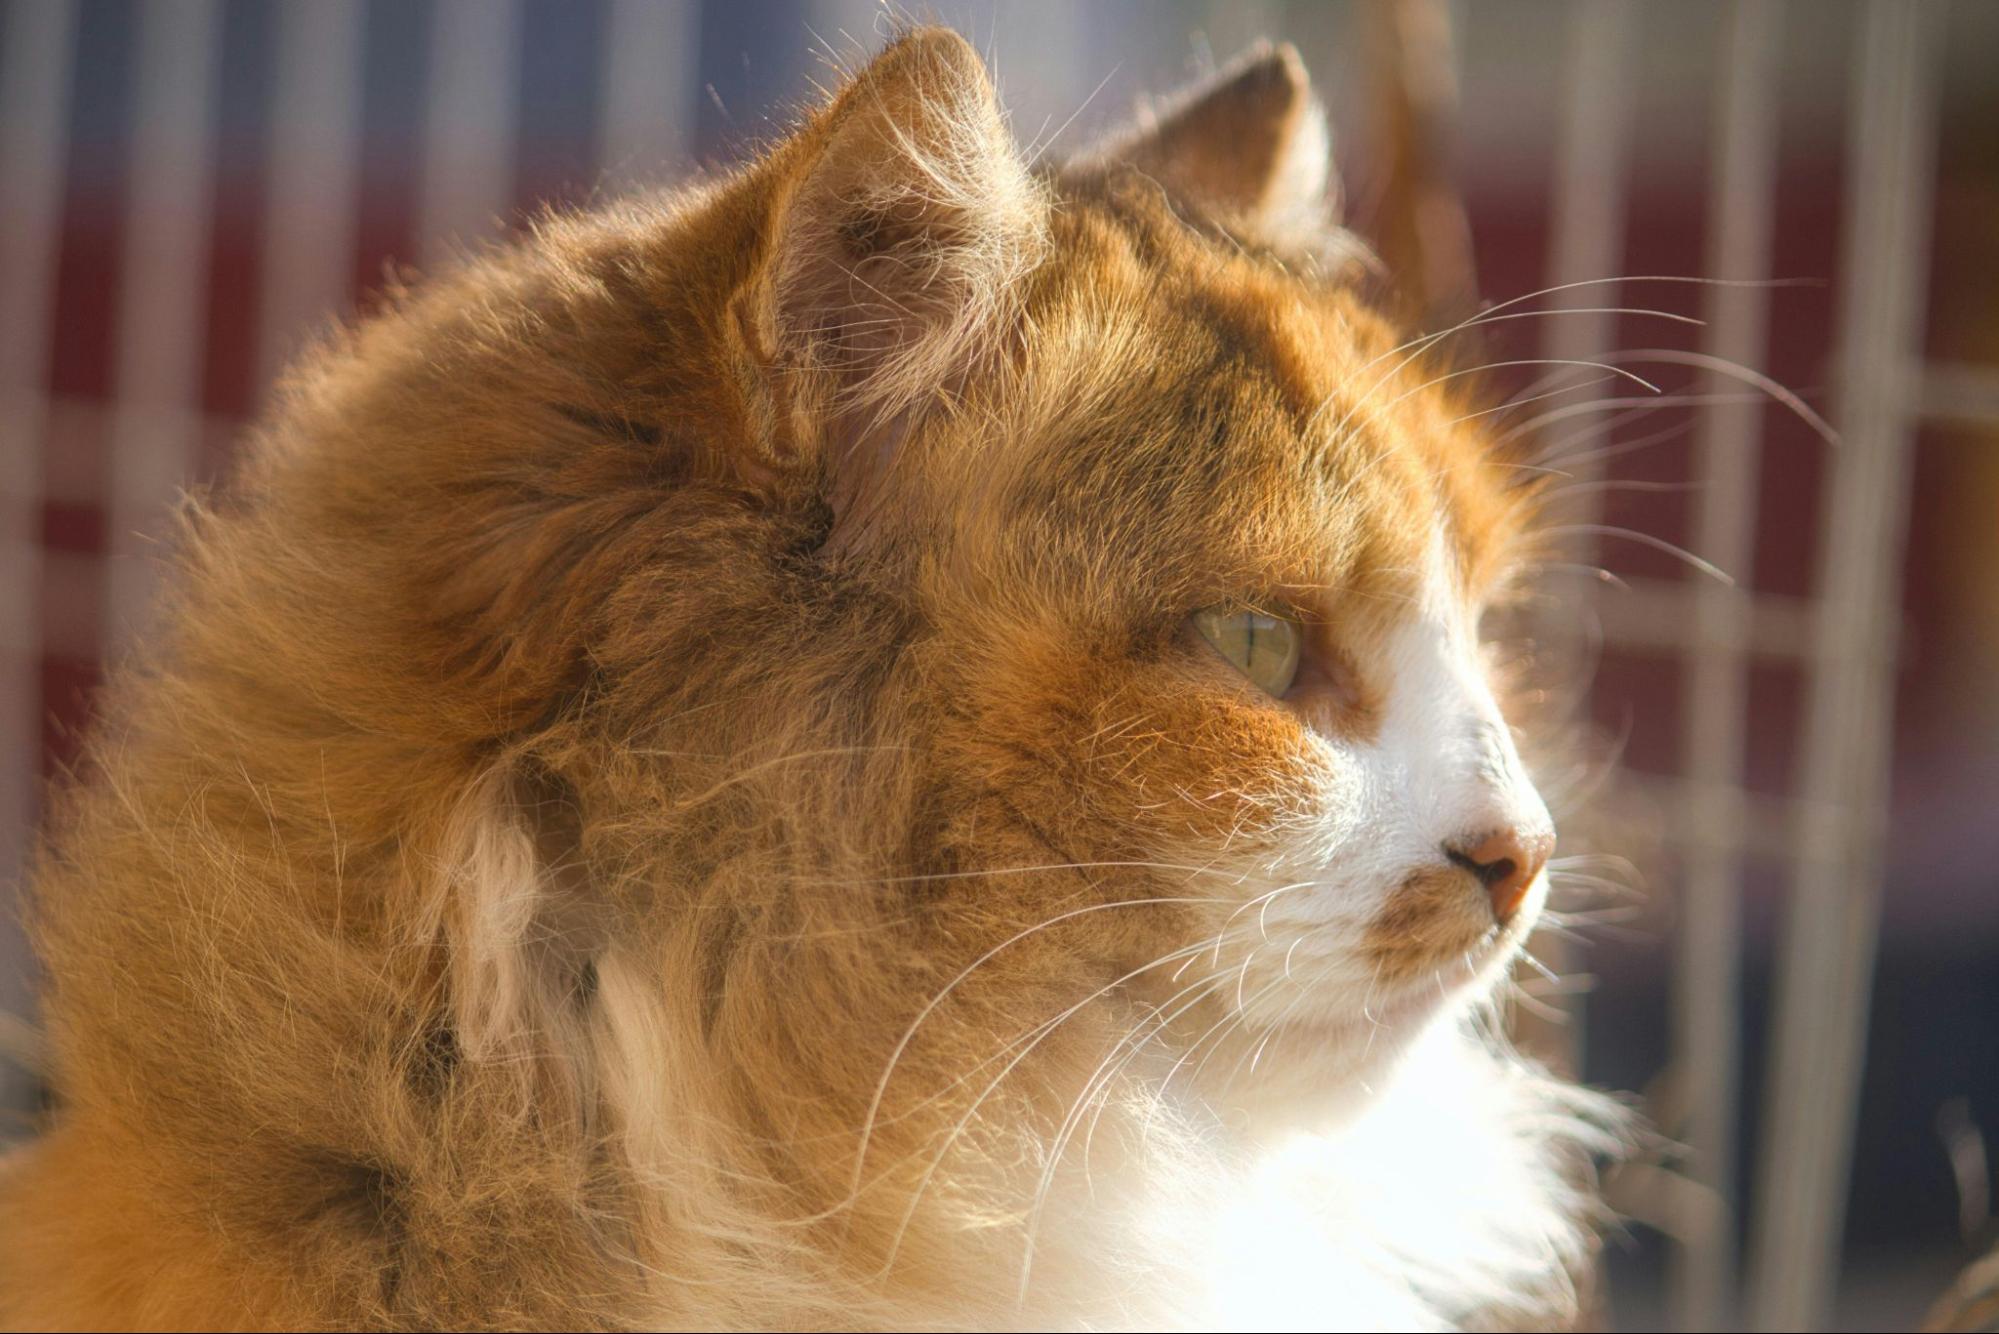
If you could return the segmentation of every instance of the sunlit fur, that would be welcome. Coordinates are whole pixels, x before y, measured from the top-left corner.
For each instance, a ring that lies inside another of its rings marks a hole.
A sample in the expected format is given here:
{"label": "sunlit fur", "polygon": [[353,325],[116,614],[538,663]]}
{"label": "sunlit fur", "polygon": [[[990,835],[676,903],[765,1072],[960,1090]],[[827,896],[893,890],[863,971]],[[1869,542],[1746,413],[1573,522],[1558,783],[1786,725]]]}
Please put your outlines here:
{"label": "sunlit fur", "polygon": [[[1338,233],[1296,237],[1325,180],[1324,129],[1290,51],[1259,55],[1173,113],[1224,117],[1265,166],[1248,180],[1130,166],[1163,160],[1145,130],[1065,172],[1024,167],[971,48],[949,33],[906,35],[761,161],[692,190],[562,218],[391,301],[295,370],[226,490],[187,509],[160,631],[113,685],[81,776],[60,799],[32,889],[58,1100],[47,1131],[0,1166],[0,1322],[12,1327],[1428,1327],[1562,1321],[1592,1232],[1587,1159],[1610,1144],[1605,1105],[1506,1054],[1485,1008],[1541,898],[1503,928],[1441,845],[1493,821],[1544,820],[1481,662],[1476,620],[1522,558],[1530,505],[1436,373],[1361,301]],[[1229,601],[1276,606],[1307,625],[1312,654],[1290,699],[1262,696],[1189,630],[1189,612]]]}

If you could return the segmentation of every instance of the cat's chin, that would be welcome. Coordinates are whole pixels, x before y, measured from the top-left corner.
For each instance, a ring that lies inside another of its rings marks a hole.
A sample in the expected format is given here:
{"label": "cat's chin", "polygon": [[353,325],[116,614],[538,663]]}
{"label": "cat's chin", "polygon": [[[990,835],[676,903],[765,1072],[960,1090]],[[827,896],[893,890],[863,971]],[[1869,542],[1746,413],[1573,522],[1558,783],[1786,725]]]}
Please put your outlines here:
{"label": "cat's chin", "polygon": [[1333,1128],[1365,1112],[1396,1079],[1405,1057],[1439,1027],[1455,1025],[1484,992],[1460,987],[1443,993],[1414,991],[1370,1007],[1367,1014],[1336,1013],[1294,1018],[1277,1030],[1246,1031],[1232,1044],[1241,1050],[1217,1062],[1224,1077],[1202,1092],[1210,1104],[1253,1138]]}
{"label": "cat's chin", "polygon": [[1458,1026],[1467,1014],[1487,1001],[1516,956],[1523,933],[1506,932],[1435,972],[1426,981],[1372,997],[1366,1007],[1341,1006],[1331,1000],[1323,1010],[1293,1011],[1277,1028],[1245,1028],[1235,1042],[1242,1050],[1229,1060],[1213,1062],[1227,1074],[1222,1087],[1206,1091],[1211,1100],[1258,1132],[1282,1133],[1340,1123],[1368,1110],[1396,1078],[1407,1055],[1438,1029]]}

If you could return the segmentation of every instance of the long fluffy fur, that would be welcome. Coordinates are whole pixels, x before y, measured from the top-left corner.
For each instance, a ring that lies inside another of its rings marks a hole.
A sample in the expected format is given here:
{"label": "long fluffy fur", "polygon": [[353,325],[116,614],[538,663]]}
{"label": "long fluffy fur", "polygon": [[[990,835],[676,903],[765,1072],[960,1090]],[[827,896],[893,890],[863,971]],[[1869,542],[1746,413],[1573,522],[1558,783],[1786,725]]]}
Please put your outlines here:
{"label": "long fluffy fur", "polygon": [[1074,171],[1031,175],[1006,140],[978,59],[959,38],[905,36],[781,146],[739,175],[678,194],[547,221],[526,241],[397,294],[293,372],[227,493],[189,505],[159,635],[111,687],[81,778],[63,795],[34,878],[59,1106],[46,1133],[0,1166],[0,1323],[10,1327],[1447,1327],[1561,1319],[1589,1253],[1589,1156],[1610,1148],[1609,1105],[1536,1072],[1487,1036],[1471,995],[1383,1067],[1357,1109],[1246,1121],[1231,1093],[1279,1065],[1311,1071],[1312,1039],[1250,1047],[1230,1005],[1255,953],[1249,884],[1308,805],[1294,723],[1212,685],[1191,686],[1171,628],[1222,583],[1330,561],[1338,577],[1390,592],[1410,553],[1433,541],[1436,496],[1464,535],[1467,567],[1501,561],[1525,506],[1421,368],[1382,360],[1394,337],[1335,276],[1252,236],[1259,199],[1173,199],[1111,154]]}

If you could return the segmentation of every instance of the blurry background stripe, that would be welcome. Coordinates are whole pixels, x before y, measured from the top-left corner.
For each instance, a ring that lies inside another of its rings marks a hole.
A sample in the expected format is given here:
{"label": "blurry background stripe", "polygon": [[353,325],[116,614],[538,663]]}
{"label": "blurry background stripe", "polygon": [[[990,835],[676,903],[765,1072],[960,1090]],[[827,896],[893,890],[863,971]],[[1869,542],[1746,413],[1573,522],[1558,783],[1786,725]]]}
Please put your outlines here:
{"label": "blurry background stripe", "polygon": [[604,174],[615,180],[667,181],[685,172],[693,161],[693,128],[697,115],[700,6],[693,0],[612,0],[605,23],[605,74],[600,100],[597,160]]}
{"label": "blurry background stripe", "polygon": [[[1632,832],[1658,829],[1646,905],[1563,953],[1564,990],[1593,986],[1586,1027],[1570,1009],[1558,1040],[1592,1081],[1646,1089],[1651,1112],[1689,1151],[1678,1171],[1630,1172],[1616,1190],[1637,1219],[1632,1246],[1611,1256],[1610,1314],[1624,1326],[1906,1323],[1990,1224],[1953,1168],[1999,1102],[1999,536],[1999,7],[1974,0],[1462,0],[1442,4],[1461,113],[1452,135],[1481,285],[1491,299],[1630,273],[1822,280],[1782,287],[1588,286],[1531,304],[1572,313],[1493,324],[1450,344],[1462,359],[1586,361],[1660,347],[1673,361],[1619,364],[1660,382],[1657,403],[1585,369],[1524,368],[1497,389],[1540,398],[1497,418],[1502,430],[1538,430],[1568,488],[1569,561],[1536,633],[1593,684],[1581,715],[1619,743],[1621,779],[1596,805]],[[41,781],[73,757],[101,669],[141,626],[174,493],[214,479],[283,363],[386,281],[522,226],[543,203],[574,204],[741,160],[880,44],[890,25],[868,0],[0,0],[0,876],[19,866]],[[1059,153],[1261,37],[1297,41],[1332,112],[1348,205],[1362,232],[1384,207],[1393,112],[1378,59],[1381,12],[1353,2],[940,0],[928,9],[986,50],[1021,141]],[[1847,440],[1831,452],[1807,424],[1697,360],[1703,353],[1768,371],[1832,414]],[[0,1004],[22,1009],[32,976],[17,935],[0,930]],[[1687,548],[1737,577],[1714,583],[1619,529]],[[1709,320],[1706,329],[1586,307],[1654,307]],[[28,1107],[34,1081],[0,1063],[0,1098]],[[1951,1155],[1929,1128],[1951,1106]]]}
{"label": "blurry background stripe", "polygon": [[[39,624],[45,565],[41,541],[43,478],[42,444],[48,416],[49,346],[68,111],[70,57],[75,25],[74,6],[66,3],[9,6],[0,29],[0,396],[0,876],[12,881],[24,859],[42,771],[43,663]],[[0,931],[0,1006],[21,1013],[30,995],[26,953],[17,931]],[[5,1104],[20,1105],[25,1080],[0,1060],[0,1094],[14,1094]]]}
{"label": "blurry background stripe", "polygon": [[144,557],[162,535],[162,502],[197,471],[202,430],[200,408],[204,317],[213,195],[218,5],[211,0],[176,0],[137,9],[134,96],[115,333],[107,496],[108,580],[102,643],[122,643],[141,626],[152,594],[157,561]]}
{"label": "blurry background stripe", "polygon": [[1780,960],[1775,1064],[1766,1101],[1773,1113],[1762,1141],[1754,1262],[1758,1281],[1749,1315],[1757,1329],[1785,1331],[1824,1319],[1824,1285],[1837,1260],[1877,931],[1892,741],[1894,652],[1878,631],[1897,616],[1900,560],[1911,480],[1930,242],[1938,61],[1944,7],[1932,0],[1872,0],[1865,13],[1854,70],[1835,396],[1843,443],[1824,502],[1815,647],[1804,749],[1800,757],[1788,925]]}
{"label": "blurry background stripe", "polygon": [[269,384],[306,335],[324,326],[348,306],[357,231],[365,11],[358,4],[307,3],[276,6],[267,148],[265,220],[255,342],[257,382]]}
{"label": "blurry background stripe", "polygon": [[417,253],[419,262],[434,267],[467,243],[494,234],[512,207],[515,138],[519,105],[521,5],[515,0],[436,0],[429,43],[429,72],[417,206]]}
{"label": "blurry background stripe", "polygon": [[[1676,1063],[1682,1074],[1688,1176],[1722,1199],[1730,1198],[1735,1175],[1742,866],[1748,820],[1740,795],[1747,714],[1746,642],[1755,608],[1744,588],[1706,579],[1698,585],[1690,672],[1684,684],[1686,717],[1683,757],[1691,819],[1686,822],[1684,885],[1673,996]],[[1732,283],[1756,283],[1770,279],[1783,10],[1775,0],[1737,4],[1722,32],[1707,204],[1706,273]],[[1695,475],[1701,485],[1692,548],[1726,571],[1751,568],[1757,512],[1759,403],[1736,392],[1741,386],[1714,372],[1702,387],[1717,400],[1704,407],[1696,439]],[[1728,1310],[1736,1243],[1733,1211],[1719,1208],[1682,1221],[1689,1242],[1678,1253],[1679,1319],[1688,1328],[1716,1329]],[[1765,363],[1769,324],[1768,293],[1754,286],[1709,288],[1703,303],[1710,325],[1701,343],[1706,354],[1749,366]]]}

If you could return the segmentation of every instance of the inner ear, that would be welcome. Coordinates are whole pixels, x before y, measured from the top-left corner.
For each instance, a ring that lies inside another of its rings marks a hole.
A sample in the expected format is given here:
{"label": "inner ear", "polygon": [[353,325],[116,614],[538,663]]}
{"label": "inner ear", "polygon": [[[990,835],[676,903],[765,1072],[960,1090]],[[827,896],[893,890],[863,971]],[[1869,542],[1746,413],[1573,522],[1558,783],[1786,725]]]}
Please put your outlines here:
{"label": "inner ear", "polygon": [[1294,46],[1260,44],[1214,76],[1161,103],[1142,107],[1135,123],[1073,161],[1067,171],[1080,174],[1123,163],[1147,173],[1176,198],[1256,238],[1286,249],[1321,251],[1337,222],[1330,130],[1323,110],[1313,95],[1303,62]]}

